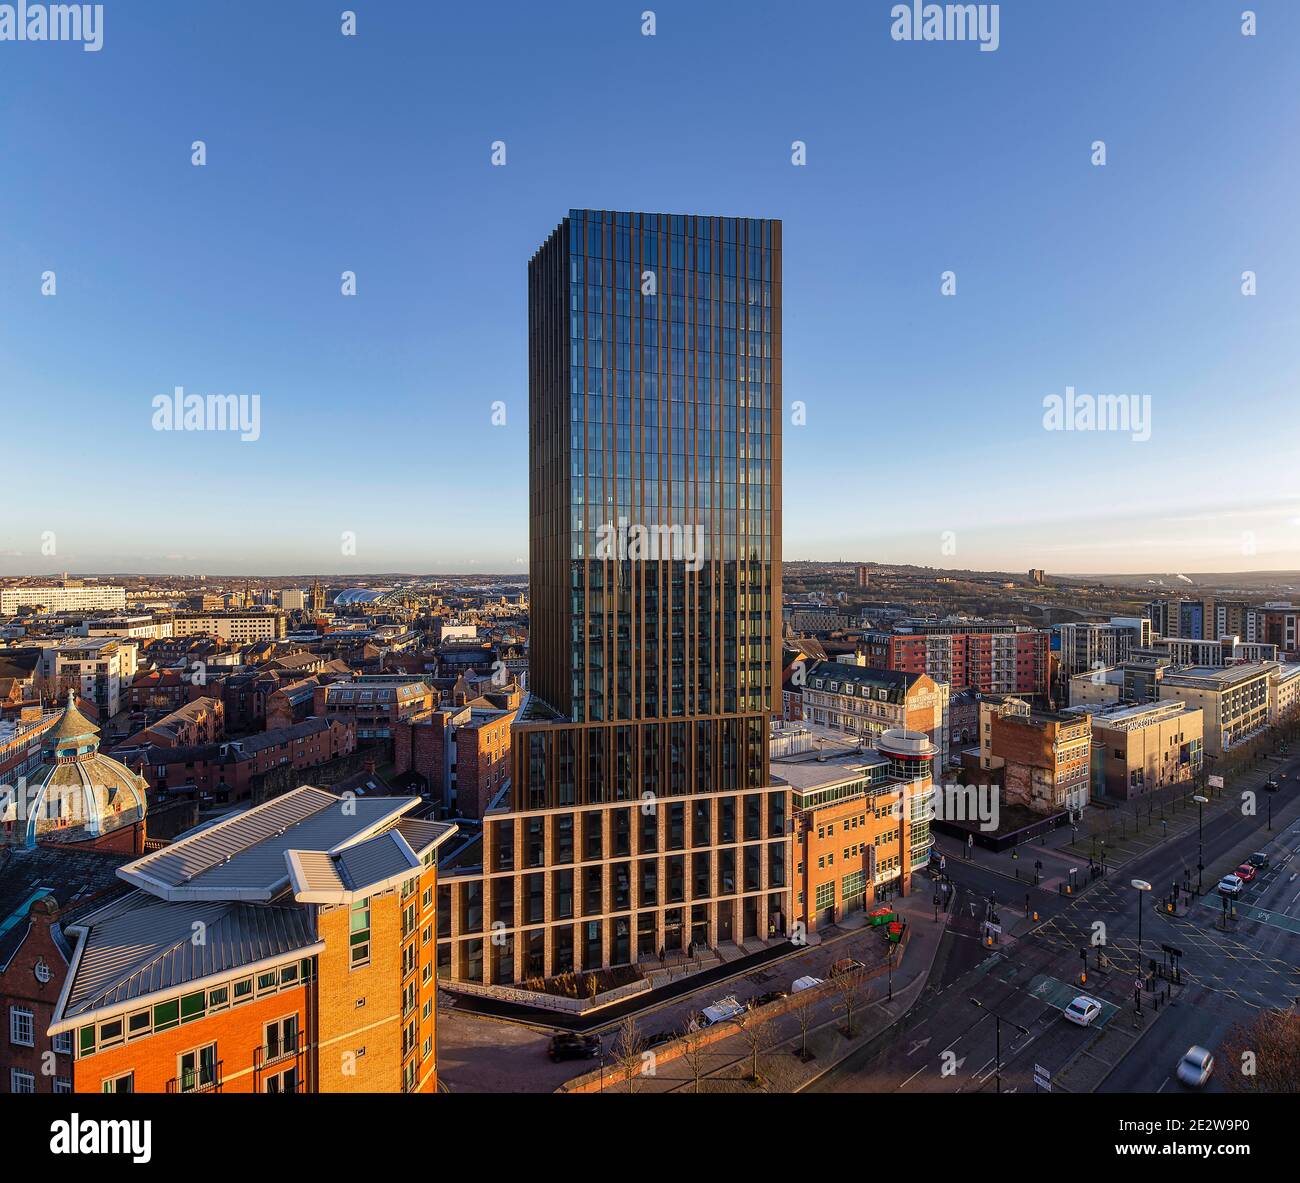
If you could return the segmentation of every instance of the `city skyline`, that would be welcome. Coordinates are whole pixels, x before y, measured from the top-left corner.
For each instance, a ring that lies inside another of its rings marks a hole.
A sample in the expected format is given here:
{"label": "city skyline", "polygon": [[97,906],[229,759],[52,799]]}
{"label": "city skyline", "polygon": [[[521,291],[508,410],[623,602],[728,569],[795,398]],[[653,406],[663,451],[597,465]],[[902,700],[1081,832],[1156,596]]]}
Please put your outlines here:
{"label": "city skyline", "polygon": [[[1300,566],[1300,489],[1286,432],[1225,449],[1224,434],[1286,413],[1300,369],[1292,342],[1300,245],[1288,211],[1296,169],[1275,147],[1290,134],[1289,56],[1300,14],[1283,4],[1257,4],[1265,35],[1243,37],[1231,5],[1191,20],[1173,3],[1146,7],[1146,35],[1109,36],[1125,5],[1070,10],[1003,3],[997,53],[966,44],[904,44],[890,38],[889,7],[828,6],[813,17],[779,5],[660,6],[655,37],[605,5],[579,4],[562,31],[542,12],[361,12],[358,39],[296,13],[232,6],[233,19],[192,24],[179,11],[110,10],[99,52],[17,46],[0,86],[6,111],[40,79],[43,103],[5,128],[33,180],[26,200],[0,195],[0,247],[11,261],[0,294],[6,338],[0,380],[30,433],[58,438],[62,468],[99,464],[106,425],[118,447],[106,496],[51,478],[43,450],[15,453],[15,485],[44,492],[12,503],[0,526],[0,574],[76,571],[525,569],[526,351],[519,260],[568,207],[654,209],[779,218],[800,262],[786,275],[786,555],[793,560],[858,555],[893,562],[1000,570],[1058,566],[1077,573],[1178,569],[1250,571]],[[175,391],[259,395],[258,437],[153,430],[154,400]],[[1071,391],[1150,398],[1144,432],[1044,430],[1044,401]],[[397,505],[374,496],[374,461],[406,484]],[[423,45],[458,44],[433,75],[418,68]],[[697,112],[731,109],[741,94],[744,116],[717,132]],[[157,497],[219,478],[221,498]],[[247,86],[223,88],[224,62],[239,59]],[[164,52],[187,64],[159,90]],[[690,89],[627,82],[689,75]],[[239,12],[257,15],[258,39],[245,38]],[[619,94],[620,104],[591,104],[594,90]],[[1257,275],[1257,295],[1241,293],[1245,271]]]}

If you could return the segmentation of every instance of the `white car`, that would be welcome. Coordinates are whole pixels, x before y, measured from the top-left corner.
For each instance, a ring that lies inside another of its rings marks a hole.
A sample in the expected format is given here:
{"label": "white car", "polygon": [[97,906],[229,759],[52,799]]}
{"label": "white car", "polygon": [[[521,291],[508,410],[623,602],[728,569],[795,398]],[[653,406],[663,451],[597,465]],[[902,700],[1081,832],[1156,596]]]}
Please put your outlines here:
{"label": "white car", "polygon": [[803,990],[822,985],[824,981],[823,979],[811,975],[797,978],[792,985],[792,993],[797,993]]}
{"label": "white car", "polygon": [[1089,996],[1079,995],[1063,1010],[1063,1015],[1068,1021],[1084,1027],[1090,1026],[1102,1011],[1101,1003]]}
{"label": "white car", "polygon": [[703,1010],[699,1019],[699,1028],[706,1028],[721,1022],[733,1019],[744,1013],[747,1008],[745,1004],[741,1003],[732,995],[719,1000]]}
{"label": "white car", "polygon": [[1180,1082],[1189,1086],[1198,1088],[1204,1085],[1212,1073],[1214,1065],[1213,1055],[1206,1049],[1198,1045],[1190,1048],[1179,1062],[1176,1072],[1177,1077]]}
{"label": "white car", "polygon": [[1244,887],[1244,882],[1241,878],[1234,874],[1230,874],[1225,876],[1219,881],[1218,890],[1221,894],[1235,896],[1240,894]]}

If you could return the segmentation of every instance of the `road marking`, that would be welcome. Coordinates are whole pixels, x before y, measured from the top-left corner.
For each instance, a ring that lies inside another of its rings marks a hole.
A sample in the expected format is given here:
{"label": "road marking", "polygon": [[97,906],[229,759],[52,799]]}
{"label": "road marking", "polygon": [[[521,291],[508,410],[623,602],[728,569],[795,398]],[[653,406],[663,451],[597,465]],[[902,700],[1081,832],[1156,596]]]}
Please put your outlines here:
{"label": "road marking", "polygon": [[926,1037],[925,1039],[914,1042],[907,1055],[909,1057],[913,1055],[919,1050],[928,1045],[932,1037]]}
{"label": "road marking", "polygon": [[924,1068],[921,1068],[906,1080],[899,1085],[897,1091],[903,1088],[924,1071]]}

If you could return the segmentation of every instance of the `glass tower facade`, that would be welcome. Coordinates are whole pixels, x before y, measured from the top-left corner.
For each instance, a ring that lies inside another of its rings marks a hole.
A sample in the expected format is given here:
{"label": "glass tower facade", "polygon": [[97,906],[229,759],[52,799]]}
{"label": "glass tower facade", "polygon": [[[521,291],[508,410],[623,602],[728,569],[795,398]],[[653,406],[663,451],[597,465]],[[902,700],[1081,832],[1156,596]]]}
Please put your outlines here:
{"label": "glass tower facade", "polygon": [[791,913],[792,851],[790,788],[770,781],[767,733],[779,680],[780,557],[781,227],[777,221],[572,210],[529,264],[530,594],[529,695],[511,731],[511,798],[485,811],[479,857],[445,870],[439,905],[439,976],[446,981],[539,988],[557,976],[674,956],[703,970],[728,942],[783,940]]}

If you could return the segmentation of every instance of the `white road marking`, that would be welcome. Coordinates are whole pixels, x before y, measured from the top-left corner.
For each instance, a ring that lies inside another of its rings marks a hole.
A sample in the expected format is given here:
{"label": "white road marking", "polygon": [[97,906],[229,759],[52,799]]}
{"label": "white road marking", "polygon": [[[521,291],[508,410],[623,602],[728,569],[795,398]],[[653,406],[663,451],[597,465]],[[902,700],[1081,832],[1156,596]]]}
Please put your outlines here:
{"label": "white road marking", "polygon": [[924,1071],[924,1068],[916,1070],[918,1071],[908,1078],[898,1086],[898,1091],[903,1088]]}

